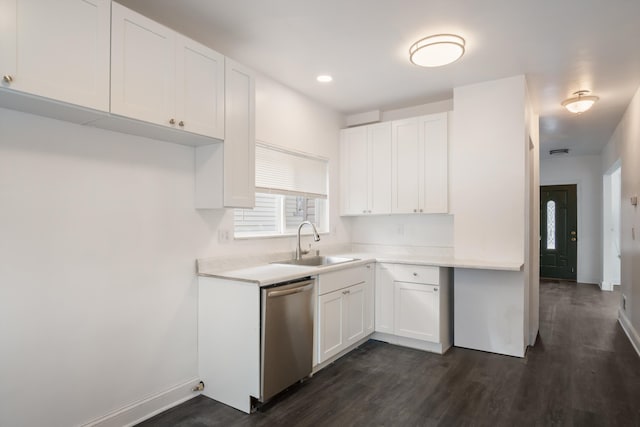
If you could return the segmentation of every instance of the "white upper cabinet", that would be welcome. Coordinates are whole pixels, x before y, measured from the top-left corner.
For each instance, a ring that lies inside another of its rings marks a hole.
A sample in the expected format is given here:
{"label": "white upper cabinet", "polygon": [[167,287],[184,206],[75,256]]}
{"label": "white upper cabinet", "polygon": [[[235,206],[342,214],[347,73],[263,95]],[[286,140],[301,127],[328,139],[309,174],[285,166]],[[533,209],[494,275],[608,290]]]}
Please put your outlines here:
{"label": "white upper cabinet", "polygon": [[383,214],[391,212],[391,192],[392,188],[391,175],[391,165],[390,161],[391,157],[392,144],[391,123],[388,122],[367,126],[368,145],[368,163],[369,167],[368,176],[368,213],[375,214]]}
{"label": "white upper cabinet", "polygon": [[384,214],[391,212],[391,122],[386,122],[373,125],[363,126],[346,129],[341,132],[341,171],[342,189],[341,211],[342,215]]}
{"label": "white upper cabinet", "polygon": [[117,114],[157,124],[169,126],[171,121],[176,122],[174,111],[175,103],[175,32],[147,18],[113,2],[112,33],[111,87],[111,112]]}
{"label": "white upper cabinet", "polygon": [[427,213],[448,213],[448,113],[441,113],[419,117],[419,135],[422,150],[420,154],[421,163],[420,189],[419,193],[420,211]]}
{"label": "white upper cabinet", "polygon": [[194,133],[205,135],[222,140],[225,136],[225,60],[224,56],[196,42],[181,35],[176,36],[176,119],[183,122],[184,129]]}
{"label": "white upper cabinet", "polygon": [[113,2],[112,21],[111,74],[111,113],[218,139],[224,139],[224,56],[179,34],[172,30],[118,4]]}
{"label": "white upper cabinet", "polygon": [[401,120],[392,122],[392,213],[412,213],[419,212],[419,176],[420,170],[419,145],[419,130],[417,118]]}
{"label": "white upper cabinet", "polygon": [[341,187],[342,198],[341,209],[343,215],[357,215],[366,214],[368,209],[368,202],[367,198],[368,188],[368,177],[367,131],[366,126],[364,126],[347,129],[341,130],[340,152],[341,166],[340,171],[342,184]]}
{"label": "white upper cabinet", "polygon": [[392,138],[392,213],[448,213],[448,141],[447,112],[392,122],[393,129]]}
{"label": "white upper cabinet", "polygon": [[226,92],[225,101],[225,127],[224,158],[224,206],[229,207],[238,207],[251,208],[255,206],[255,79],[252,71],[238,63],[227,58],[226,62],[225,81]]}
{"label": "white upper cabinet", "polygon": [[107,112],[109,108],[110,0],[0,0],[0,65],[1,87]]}

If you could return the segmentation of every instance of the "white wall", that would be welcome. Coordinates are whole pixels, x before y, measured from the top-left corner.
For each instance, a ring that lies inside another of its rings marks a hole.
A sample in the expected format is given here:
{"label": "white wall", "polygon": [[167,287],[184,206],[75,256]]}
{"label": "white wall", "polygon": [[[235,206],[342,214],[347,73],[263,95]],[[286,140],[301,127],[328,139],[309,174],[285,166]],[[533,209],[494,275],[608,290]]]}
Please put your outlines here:
{"label": "white wall", "polygon": [[196,377],[196,287],[193,259],[211,237],[206,225],[193,208],[193,148],[162,143],[0,109],[0,292],[0,334],[2,341],[0,368],[0,424],[66,426],[84,423],[128,404]]}
{"label": "white wall", "polygon": [[453,215],[375,215],[373,216],[351,217],[351,236],[353,244],[367,245],[386,246],[388,251],[394,252],[397,247],[414,248],[419,251],[423,247],[433,248],[435,254],[449,255],[453,246]]}
{"label": "white wall", "polygon": [[634,96],[629,106],[602,154],[602,164],[600,169],[603,173],[609,170],[619,159],[621,163],[621,266],[621,293],[627,300],[626,307],[620,310],[622,324],[626,326],[628,332],[638,349],[640,345],[640,337],[638,333],[640,329],[640,234],[640,207],[632,206],[630,202],[630,197],[640,195],[640,88]]}
{"label": "white wall", "polygon": [[525,222],[526,183],[529,178],[526,172],[526,154],[529,144],[525,128],[526,83],[523,75],[495,81],[455,88],[454,93],[453,136],[450,140],[450,209],[454,217],[454,248],[456,257],[464,259],[478,259],[490,261],[504,261],[524,263],[525,235],[528,231],[528,226]]}
{"label": "white wall", "polygon": [[602,179],[603,184],[602,227],[602,238],[603,242],[602,249],[602,277],[601,288],[604,290],[613,290],[613,285],[619,285],[621,274],[620,250],[621,226],[620,222],[621,196],[621,175],[620,162],[616,162],[611,170],[605,172]]}
{"label": "white wall", "polygon": [[[314,248],[320,248],[336,244],[349,242],[350,237],[344,221],[339,215],[339,130],[344,126],[344,117],[275,81],[259,74],[256,79],[256,140],[290,149],[329,158],[329,193],[331,234],[322,236],[320,243],[314,243]],[[228,242],[220,242],[216,239],[211,240],[210,245],[198,254],[198,258],[214,257],[220,255],[234,256],[239,255],[258,254],[266,250],[272,252],[295,251],[295,237],[277,237],[279,238],[239,240]],[[224,210],[202,210],[198,213],[204,218],[215,222],[217,228],[228,231],[233,236],[233,209]]]}
{"label": "white wall", "polygon": [[602,257],[602,185],[601,160],[600,156],[589,155],[591,156],[571,156],[542,159],[540,163],[540,186],[550,185],[577,184],[577,219],[578,223],[577,270],[577,281],[583,283],[600,283],[602,279],[601,261]]}
{"label": "white wall", "polygon": [[[232,227],[231,210],[195,211],[194,204],[194,148],[141,138],[0,109],[0,338],[0,425],[30,425],[65,426],[82,424],[149,397],[197,379],[197,297],[195,258],[294,248],[293,238],[268,239],[223,243],[217,242],[217,229]],[[337,192],[337,146],[342,117],[261,76],[257,81],[257,138],[276,144],[330,157],[332,198]],[[346,242],[350,239],[337,215],[337,203],[331,203],[332,223],[336,231],[322,241]]]}

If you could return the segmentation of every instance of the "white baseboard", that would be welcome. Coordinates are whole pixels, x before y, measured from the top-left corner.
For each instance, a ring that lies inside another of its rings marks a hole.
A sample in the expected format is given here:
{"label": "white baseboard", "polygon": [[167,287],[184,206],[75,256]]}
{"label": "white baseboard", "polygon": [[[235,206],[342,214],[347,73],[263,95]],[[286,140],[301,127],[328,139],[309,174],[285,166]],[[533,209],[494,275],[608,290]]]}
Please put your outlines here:
{"label": "white baseboard", "polygon": [[600,284],[600,289],[603,291],[613,291],[613,285],[611,282],[605,281],[601,281]]}
{"label": "white baseboard", "polygon": [[444,354],[452,346],[451,339],[444,343],[436,343],[419,340],[395,335],[381,332],[375,332],[370,338],[391,344],[425,351],[440,354]]}
{"label": "white baseboard", "polygon": [[640,357],[640,336],[635,329],[623,311],[619,308],[619,322],[634,348]]}
{"label": "white baseboard", "polygon": [[199,383],[200,378],[193,378],[183,383],[130,404],[103,416],[86,423],[83,427],[113,427],[132,426],[147,419],[152,417],[157,414],[180,404],[200,394],[191,390]]}

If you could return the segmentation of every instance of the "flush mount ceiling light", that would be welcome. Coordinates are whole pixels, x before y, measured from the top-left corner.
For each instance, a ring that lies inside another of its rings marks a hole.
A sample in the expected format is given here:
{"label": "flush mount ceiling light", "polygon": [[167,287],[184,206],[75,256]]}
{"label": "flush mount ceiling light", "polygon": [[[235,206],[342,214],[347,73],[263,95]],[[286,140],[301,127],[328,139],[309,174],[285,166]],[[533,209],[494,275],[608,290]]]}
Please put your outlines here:
{"label": "flush mount ceiling light", "polygon": [[325,83],[331,82],[333,80],[332,76],[328,75],[320,75],[316,78],[318,82]]}
{"label": "flush mount ceiling light", "polygon": [[572,113],[576,114],[580,114],[588,110],[592,107],[595,102],[599,100],[599,97],[590,95],[586,95],[591,92],[588,90],[580,90],[573,93],[574,96],[563,101],[561,105],[565,108]]}
{"label": "flush mount ceiling light", "polygon": [[452,34],[439,34],[423,38],[412,45],[409,50],[410,60],[413,64],[425,67],[436,67],[446,65],[456,61],[465,53],[465,41],[462,37]]}

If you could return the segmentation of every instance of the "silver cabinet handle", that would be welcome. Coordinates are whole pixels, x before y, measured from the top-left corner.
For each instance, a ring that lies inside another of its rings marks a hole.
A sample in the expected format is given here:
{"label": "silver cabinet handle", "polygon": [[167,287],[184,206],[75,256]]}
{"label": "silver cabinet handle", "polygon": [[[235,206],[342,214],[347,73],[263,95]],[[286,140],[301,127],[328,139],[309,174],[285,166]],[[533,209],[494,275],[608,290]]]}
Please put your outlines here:
{"label": "silver cabinet handle", "polygon": [[346,290],[341,293],[345,295],[350,294],[350,290]]}
{"label": "silver cabinet handle", "polygon": [[10,75],[4,75],[3,78],[4,82],[9,83],[9,84],[13,82],[13,77]]}
{"label": "silver cabinet handle", "polygon": [[175,124],[175,120],[176,119],[172,118],[169,120],[169,124],[173,125]]}

